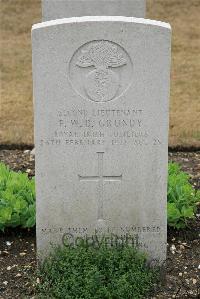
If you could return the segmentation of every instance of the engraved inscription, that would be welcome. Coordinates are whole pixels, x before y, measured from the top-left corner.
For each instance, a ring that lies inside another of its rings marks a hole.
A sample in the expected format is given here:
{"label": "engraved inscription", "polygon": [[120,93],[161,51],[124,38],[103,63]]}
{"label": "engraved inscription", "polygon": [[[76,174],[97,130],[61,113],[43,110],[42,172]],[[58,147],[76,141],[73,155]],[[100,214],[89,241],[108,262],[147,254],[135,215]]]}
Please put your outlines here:
{"label": "engraved inscription", "polygon": [[122,179],[122,175],[111,176],[107,176],[103,175],[103,158],[104,152],[97,152],[98,156],[98,172],[97,176],[84,176],[78,175],[80,181],[91,181],[98,182],[98,209],[97,213],[98,221],[100,221],[104,220],[103,213],[103,209],[104,191],[104,182],[106,181],[113,182],[118,181],[119,183]]}
{"label": "engraved inscription", "polygon": [[69,66],[69,78],[73,88],[83,97],[96,102],[106,102],[114,99],[123,94],[126,89],[130,86],[130,78],[132,78],[132,63],[130,57],[122,47],[114,42],[103,40],[92,41],[82,46],[76,51],[71,60]]}
{"label": "engraved inscription", "polygon": [[106,109],[103,107],[100,109],[84,109],[81,107],[78,109],[69,109],[67,107],[60,108],[56,111],[52,111],[52,118],[54,121],[53,131],[49,131],[49,135],[44,137],[39,140],[39,144],[41,147],[46,146],[52,146],[57,147],[64,146],[69,147],[73,146],[78,147],[93,146],[91,147],[100,146],[106,146],[119,147],[130,146],[133,148],[146,146],[161,147],[163,143],[162,137],[152,132],[152,128],[147,124],[146,117],[146,112],[138,107],[123,109]]}
{"label": "engraved inscription", "polygon": [[[152,225],[151,224],[147,225],[139,226],[134,224],[130,226],[121,226],[117,227],[113,226],[108,226],[105,231],[105,228],[96,228],[98,227],[93,228],[93,234],[102,233],[100,232],[107,233],[112,233],[117,230],[119,234],[127,234],[125,233],[134,234],[149,234],[147,233],[157,234],[161,233],[162,230],[160,226]],[[63,233],[63,232],[72,234],[77,235],[83,235],[87,233],[89,233],[90,228],[88,227],[47,227],[41,229],[41,231],[45,234],[57,233],[59,232]]]}
{"label": "engraved inscription", "polygon": [[[100,245],[103,240],[107,242],[104,243],[109,246],[127,245],[143,250],[149,248],[145,240],[149,234],[152,238],[162,233],[162,229],[160,226],[152,225],[147,225],[141,226],[133,225],[131,226],[122,226],[116,227],[112,226],[104,227],[92,227],[92,231],[90,227],[45,227],[41,228],[41,233],[44,235],[53,235],[59,233],[62,238],[63,244],[65,246],[74,245],[78,245],[80,240],[85,241],[87,245],[93,246]],[[91,177],[88,177],[89,181]],[[94,179],[95,182],[95,176]]]}

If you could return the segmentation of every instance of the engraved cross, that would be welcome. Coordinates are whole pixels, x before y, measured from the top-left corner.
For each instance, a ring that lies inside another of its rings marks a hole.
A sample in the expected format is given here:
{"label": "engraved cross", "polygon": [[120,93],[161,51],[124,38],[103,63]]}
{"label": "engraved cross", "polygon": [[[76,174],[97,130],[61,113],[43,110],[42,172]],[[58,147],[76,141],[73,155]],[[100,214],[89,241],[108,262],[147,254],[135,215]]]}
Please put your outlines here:
{"label": "engraved cross", "polygon": [[106,181],[113,182],[118,181],[119,183],[122,179],[122,175],[116,176],[107,176],[103,175],[103,158],[104,152],[97,152],[98,156],[98,174],[95,176],[84,176],[78,175],[80,181],[91,181],[98,182],[98,210],[97,212],[98,216],[98,220],[103,220],[103,209],[104,191],[104,182]]}

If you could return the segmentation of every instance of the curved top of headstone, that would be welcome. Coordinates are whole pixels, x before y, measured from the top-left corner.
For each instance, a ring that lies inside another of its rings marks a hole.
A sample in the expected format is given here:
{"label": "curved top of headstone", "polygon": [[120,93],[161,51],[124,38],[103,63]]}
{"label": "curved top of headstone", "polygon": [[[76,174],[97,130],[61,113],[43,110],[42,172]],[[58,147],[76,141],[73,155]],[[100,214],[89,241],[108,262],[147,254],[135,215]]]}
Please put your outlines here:
{"label": "curved top of headstone", "polygon": [[165,28],[171,30],[171,27],[169,23],[154,20],[139,18],[132,17],[114,16],[84,16],[82,17],[77,17],[58,19],[44,22],[35,24],[32,26],[32,30],[43,28],[51,26],[61,25],[64,24],[71,23],[100,22],[119,22],[134,23],[148,25],[156,26]]}
{"label": "curved top of headstone", "polygon": [[46,21],[55,19],[71,17],[92,16],[104,15],[107,16],[111,15],[120,16],[135,17],[139,17],[144,18],[146,10],[146,0],[42,0],[42,16],[43,21]]}

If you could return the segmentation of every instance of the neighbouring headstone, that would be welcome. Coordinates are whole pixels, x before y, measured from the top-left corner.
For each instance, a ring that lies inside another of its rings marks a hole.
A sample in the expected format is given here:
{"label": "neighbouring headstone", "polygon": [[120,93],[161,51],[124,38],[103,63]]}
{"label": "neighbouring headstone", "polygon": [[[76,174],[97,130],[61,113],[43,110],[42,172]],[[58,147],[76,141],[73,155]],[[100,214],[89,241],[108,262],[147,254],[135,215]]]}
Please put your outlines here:
{"label": "neighbouring headstone", "polygon": [[35,111],[36,177],[37,217],[37,244],[39,253],[44,256],[50,249],[50,244],[76,244],[82,239],[93,244],[99,244],[104,237],[111,244],[129,243],[148,253],[150,259],[161,263],[166,257],[167,219],[166,213],[168,148],[168,108],[170,73],[170,58],[171,32],[169,24],[150,20],[122,17],[108,17],[86,17],[57,20],[34,25],[32,30],[33,52],[33,68]]}
{"label": "neighbouring headstone", "polygon": [[53,20],[56,19],[69,17],[92,16],[104,16],[102,15],[111,16],[118,16],[137,17],[144,18],[145,16],[146,4],[146,0],[42,0],[42,9],[43,21]]}

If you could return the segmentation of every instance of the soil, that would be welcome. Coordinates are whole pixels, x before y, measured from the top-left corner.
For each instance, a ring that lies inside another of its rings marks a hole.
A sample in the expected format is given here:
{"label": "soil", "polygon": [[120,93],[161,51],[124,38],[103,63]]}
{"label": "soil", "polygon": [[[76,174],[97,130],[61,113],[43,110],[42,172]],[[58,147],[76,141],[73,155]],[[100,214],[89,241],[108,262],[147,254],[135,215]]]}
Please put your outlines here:
{"label": "soil", "polygon": [[[149,299],[160,298],[158,299],[173,298],[181,299],[184,298],[200,298],[200,210],[198,210],[195,221],[191,224],[190,228],[178,231],[171,229],[168,230],[168,252],[167,261],[163,268],[165,273],[162,285],[156,287],[156,292]],[[39,282],[36,277],[36,261],[35,230],[25,230],[19,229],[17,230],[8,230],[4,233],[0,233],[0,299],[22,299],[24,298],[35,299],[35,285]],[[30,150],[0,150],[0,160],[9,166],[12,170],[26,172],[30,177],[34,175],[34,157],[30,154]],[[174,161],[180,164],[183,170],[189,173],[191,182],[196,189],[200,189],[200,152],[169,152],[169,160]]]}

